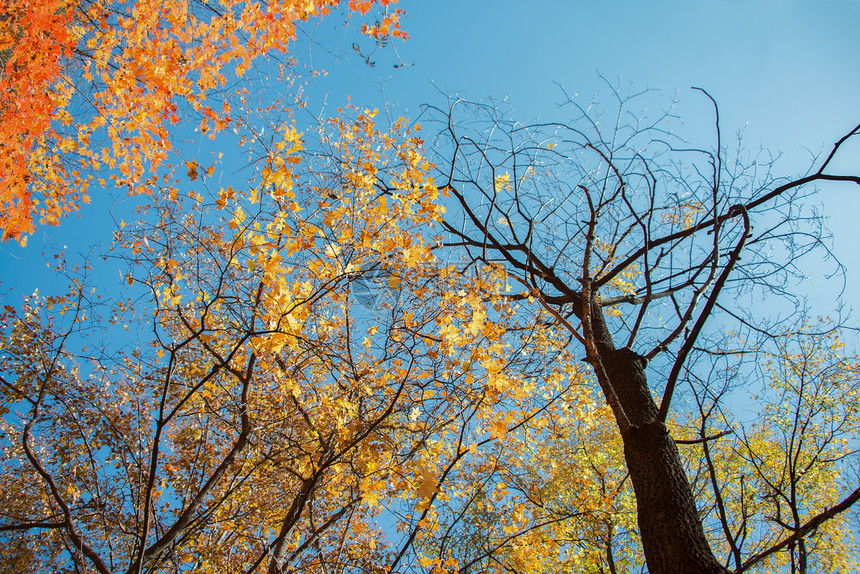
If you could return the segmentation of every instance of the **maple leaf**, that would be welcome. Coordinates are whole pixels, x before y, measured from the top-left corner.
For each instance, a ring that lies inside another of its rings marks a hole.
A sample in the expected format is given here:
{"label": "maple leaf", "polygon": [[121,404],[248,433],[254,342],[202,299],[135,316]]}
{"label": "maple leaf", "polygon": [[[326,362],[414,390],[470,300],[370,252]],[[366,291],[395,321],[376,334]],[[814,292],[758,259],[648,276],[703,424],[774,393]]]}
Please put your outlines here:
{"label": "maple leaf", "polygon": [[198,165],[196,161],[192,160],[193,161],[187,161],[185,162],[187,169],[187,175],[191,181],[195,181],[198,177]]}
{"label": "maple leaf", "polygon": [[490,424],[488,429],[490,432],[491,438],[500,441],[507,435],[508,429],[503,421],[495,421]]}
{"label": "maple leaf", "polygon": [[419,468],[417,490],[419,496],[423,499],[428,500],[434,496],[438,491],[438,482],[436,476],[428,466],[423,465]]}

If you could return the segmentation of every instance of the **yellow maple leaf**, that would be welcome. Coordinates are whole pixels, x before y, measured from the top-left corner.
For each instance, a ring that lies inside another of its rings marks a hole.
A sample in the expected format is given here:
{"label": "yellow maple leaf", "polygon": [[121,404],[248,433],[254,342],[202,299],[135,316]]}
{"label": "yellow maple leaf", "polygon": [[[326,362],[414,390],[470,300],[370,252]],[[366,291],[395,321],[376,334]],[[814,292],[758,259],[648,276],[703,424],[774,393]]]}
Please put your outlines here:
{"label": "yellow maple leaf", "polygon": [[430,499],[438,490],[437,480],[431,469],[426,466],[422,466],[419,471],[417,492],[423,499]]}
{"label": "yellow maple leaf", "polygon": [[503,421],[497,421],[490,424],[489,427],[490,433],[492,438],[500,441],[506,436],[507,432],[507,427]]}

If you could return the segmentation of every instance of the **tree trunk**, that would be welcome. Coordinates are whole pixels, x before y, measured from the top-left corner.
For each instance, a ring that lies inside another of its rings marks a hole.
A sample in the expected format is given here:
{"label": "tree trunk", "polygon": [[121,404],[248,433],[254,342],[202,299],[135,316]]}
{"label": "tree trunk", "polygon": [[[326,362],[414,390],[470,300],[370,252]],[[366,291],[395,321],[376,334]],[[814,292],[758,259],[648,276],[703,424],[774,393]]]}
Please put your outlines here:
{"label": "tree trunk", "polygon": [[628,348],[615,349],[599,308],[595,304],[592,314],[592,329],[599,356],[611,387],[617,396],[631,427],[629,431],[622,434],[626,462],[632,481],[637,503],[638,523],[646,561],[650,574],[725,574],[729,572],[716,558],[710,548],[696,506],[695,499],[674,440],[665,425],[657,420],[658,410],[648,386],[644,369],[647,361]]}
{"label": "tree trunk", "polygon": [[685,573],[722,574],[729,572],[714,557],[704,533],[690,486],[674,441],[665,426],[658,421],[631,430],[623,439],[625,456],[636,496],[639,528],[646,559],[651,574]]}

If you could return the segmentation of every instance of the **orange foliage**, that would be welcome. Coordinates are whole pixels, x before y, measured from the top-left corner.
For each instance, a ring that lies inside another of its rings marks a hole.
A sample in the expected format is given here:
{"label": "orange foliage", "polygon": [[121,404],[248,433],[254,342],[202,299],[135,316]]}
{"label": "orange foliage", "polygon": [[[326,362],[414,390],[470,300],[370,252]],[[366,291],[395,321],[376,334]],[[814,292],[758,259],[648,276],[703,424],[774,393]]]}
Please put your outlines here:
{"label": "orange foliage", "polygon": [[0,178],[3,186],[0,190],[0,204],[3,208],[2,223],[4,239],[10,236],[18,238],[23,233],[32,233],[31,213],[33,207],[28,189],[32,177],[28,159],[34,156],[40,138],[56,136],[50,125],[56,111],[63,108],[68,102],[62,90],[51,89],[61,73],[63,61],[69,58],[76,41],[72,25],[71,11],[66,3],[47,0],[4,0],[1,4],[3,17],[0,21],[0,59],[3,65],[3,72],[0,76],[0,93],[4,94],[0,109]]}
{"label": "orange foliage", "polygon": [[[339,0],[286,0],[275,4],[226,0],[215,3],[199,3],[188,0],[134,0],[126,3],[103,0],[3,0],[0,21],[0,90],[5,96],[0,108],[0,225],[3,240],[14,238],[23,242],[34,229],[34,216],[43,224],[54,224],[86,202],[94,171],[107,168],[113,181],[135,193],[144,191],[139,184],[144,173],[161,164],[172,146],[168,130],[182,118],[197,116],[200,130],[211,135],[234,125],[229,104],[214,97],[231,76],[241,77],[257,58],[272,53],[285,53],[299,22],[325,15],[341,4]],[[348,10],[365,14],[377,3],[385,11],[376,25],[362,27],[365,33],[377,39],[386,36],[405,38],[397,23],[402,11],[388,12],[392,0],[349,1]],[[84,101],[90,113],[79,113],[78,100]]]}

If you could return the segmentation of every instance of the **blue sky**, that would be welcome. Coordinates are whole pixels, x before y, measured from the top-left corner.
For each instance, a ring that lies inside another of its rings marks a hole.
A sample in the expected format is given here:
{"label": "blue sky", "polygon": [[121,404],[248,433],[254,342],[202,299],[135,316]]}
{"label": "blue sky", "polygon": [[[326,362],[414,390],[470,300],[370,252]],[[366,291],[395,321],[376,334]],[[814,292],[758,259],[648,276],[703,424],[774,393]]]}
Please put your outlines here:
{"label": "blue sky", "polygon": [[[784,153],[776,171],[789,175],[807,170],[811,152],[824,150],[860,120],[860,35],[856,31],[860,18],[860,0],[675,1],[639,2],[628,0],[542,0],[529,2],[502,0],[399,0],[408,14],[403,24],[412,39],[375,53],[376,67],[366,66],[351,47],[356,31],[344,29],[335,18],[309,31],[320,45],[293,51],[300,60],[314,57],[314,67],[324,66],[328,75],[308,87],[309,110],[332,115],[350,94],[355,105],[381,108],[387,103],[396,113],[415,117],[422,103],[443,103],[443,94],[456,92],[469,98],[508,99],[522,121],[562,119],[556,106],[563,98],[559,86],[588,98],[606,89],[599,75],[657,90],[663,104],[679,97],[680,133],[701,146],[711,145],[713,115],[709,102],[689,87],[702,86],[719,102],[725,137],[743,128],[749,147],[763,146]],[[90,243],[107,240],[109,201],[97,201],[57,229],[39,230],[25,250],[11,244],[0,246],[0,297],[13,304],[47,279],[41,254],[45,241],[70,245],[70,252],[85,252]],[[826,188],[818,198],[834,232],[836,252],[849,269],[845,300],[860,310],[860,254],[855,247],[858,235],[854,222],[860,212],[860,190],[847,186]],[[854,146],[841,165],[860,167],[860,146]],[[408,65],[394,68],[398,60]],[[327,50],[340,55],[332,59]]]}
{"label": "blue sky", "polygon": [[[835,141],[860,121],[860,37],[856,31],[860,18],[860,2],[855,0],[673,1],[646,2],[541,0],[533,2],[454,0],[400,2],[408,12],[404,25],[412,39],[394,47],[405,67],[394,70],[392,53],[375,53],[376,67],[362,66],[346,41],[340,47],[348,56],[326,66],[329,75],[315,88],[327,96],[328,112],[349,93],[357,104],[381,107],[381,85],[386,99],[397,112],[416,117],[423,102],[444,102],[442,94],[456,92],[468,98],[508,99],[521,121],[564,119],[557,106],[563,98],[559,85],[586,98],[607,90],[600,76],[658,90],[657,104],[668,105],[676,95],[681,101],[675,109],[683,121],[678,131],[691,141],[705,147],[713,145],[713,111],[709,101],[689,88],[696,85],[706,89],[719,103],[724,143],[743,129],[745,145],[753,149],[764,147],[784,154],[775,169],[778,175],[794,175],[810,168],[812,153],[828,150]],[[860,309],[860,255],[855,248],[858,236],[854,221],[860,209],[860,189],[847,185],[827,187],[818,199],[835,235],[835,251],[849,270],[845,301]],[[839,164],[856,170],[860,162],[860,146],[853,146]],[[809,261],[811,275],[820,275],[827,267],[815,268],[816,261]],[[828,289],[825,305],[832,305],[833,289]]]}

